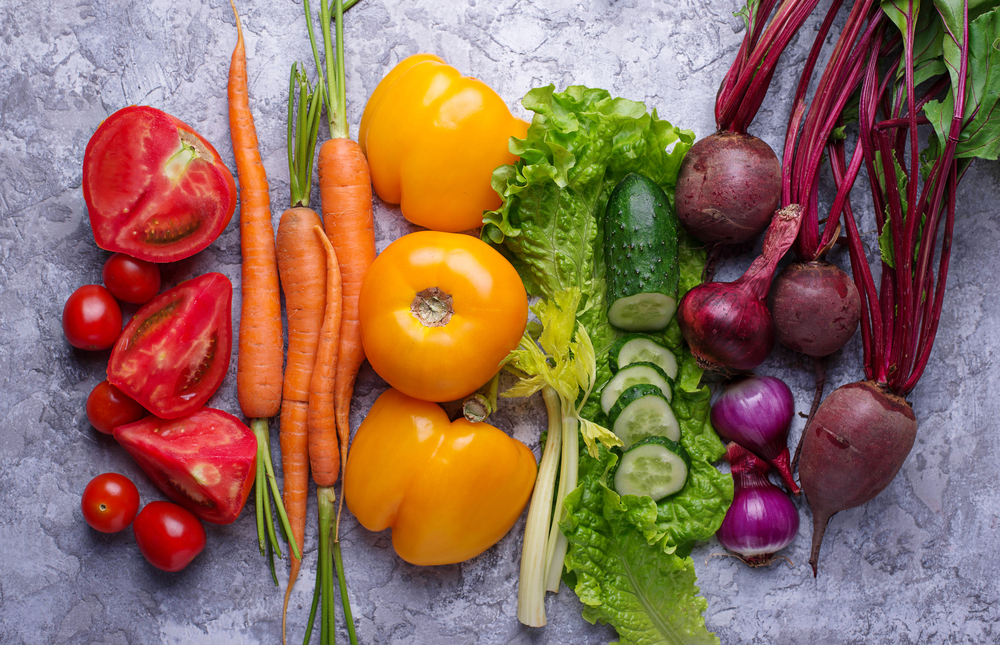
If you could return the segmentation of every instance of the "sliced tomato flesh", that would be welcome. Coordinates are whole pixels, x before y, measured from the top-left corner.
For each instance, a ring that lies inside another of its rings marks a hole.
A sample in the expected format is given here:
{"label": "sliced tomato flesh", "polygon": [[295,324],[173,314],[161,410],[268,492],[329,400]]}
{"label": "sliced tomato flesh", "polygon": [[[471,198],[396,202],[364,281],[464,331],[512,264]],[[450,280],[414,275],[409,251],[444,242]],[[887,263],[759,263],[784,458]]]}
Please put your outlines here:
{"label": "sliced tomato flesh", "polygon": [[229,524],[237,518],[251,491],[256,473],[256,440],[251,430],[237,418],[223,411],[202,407],[189,416],[171,420],[148,417],[138,422],[118,426],[113,435],[167,497],[189,510],[202,520],[218,524]]}
{"label": "sliced tomato flesh", "polygon": [[108,367],[108,380],[156,416],[167,419],[189,415],[206,403],[222,383],[229,366],[232,348],[232,283],[221,273],[209,273],[187,281],[161,294],[142,307],[129,322],[112,351]]}
{"label": "sliced tomato flesh", "polygon": [[231,220],[238,199],[235,181],[215,149],[187,124],[157,109],[145,106],[131,106],[114,113],[103,122],[89,141],[84,157],[83,190],[97,246],[153,262],[173,262],[190,256],[212,243]]}

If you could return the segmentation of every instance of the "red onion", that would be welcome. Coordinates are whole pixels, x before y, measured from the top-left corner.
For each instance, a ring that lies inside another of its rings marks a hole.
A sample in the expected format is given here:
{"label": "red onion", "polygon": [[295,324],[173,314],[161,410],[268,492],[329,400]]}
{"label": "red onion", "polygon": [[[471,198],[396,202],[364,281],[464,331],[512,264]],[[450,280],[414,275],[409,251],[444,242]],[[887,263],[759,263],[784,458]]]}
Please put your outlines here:
{"label": "red onion", "polygon": [[767,479],[768,464],[752,453],[735,443],[730,443],[727,449],[727,457],[730,461],[735,488],[734,499],[716,535],[720,543],[750,566],[767,566],[773,561],[775,553],[789,545],[797,534],[799,519],[796,507],[785,493]]}
{"label": "red onion", "polygon": [[693,354],[704,368],[724,374],[753,370],[764,361],[773,347],[775,338],[773,322],[765,302],[778,261],[787,251],[796,238],[801,221],[801,206],[791,205],[777,211],[765,235],[762,251],[742,277],[731,283],[710,282],[701,284],[688,292],[681,301],[678,311],[678,320],[682,332]]}
{"label": "red onion", "polygon": [[736,443],[767,462],[776,469],[791,492],[798,495],[800,491],[792,476],[789,451],[787,444],[788,431],[794,414],[794,403],[791,391],[782,380],[769,376],[750,376],[741,379],[727,387],[711,409],[711,423],[725,441]]}

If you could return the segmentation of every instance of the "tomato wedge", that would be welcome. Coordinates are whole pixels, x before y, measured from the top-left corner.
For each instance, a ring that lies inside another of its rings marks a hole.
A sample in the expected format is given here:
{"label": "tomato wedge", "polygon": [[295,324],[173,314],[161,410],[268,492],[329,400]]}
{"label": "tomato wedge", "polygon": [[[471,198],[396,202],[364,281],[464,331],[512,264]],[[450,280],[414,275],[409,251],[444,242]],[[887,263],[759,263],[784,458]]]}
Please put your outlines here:
{"label": "tomato wedge", "polygon": [[166,496],[204,521],[228,525],[238,517],[253,487],[256,471],[257,442],[253,432],[234,416],[219,410],[205,407],[184,418],[167,420],[151,417],[115,428],[114,436]]}
{"label": "tomato wedge", "polygon": [[238,199],[235,180],[214,147],[189,126],[169,114],[148,106],[130,106],[116,112],[103,121],[89,141],[84,156],[82,187],[95,239],[99,247],[152,262],[172,262],[191,256],[211,244],[231,221]]}
{"label": "tomato wedge", "polygon": [[156,416],[167,419],[189,415],[206,403],[222,383],[229,366],[232,346],[232,328],[231,309],[233,290],[231,282],[222,273],[209,273],[184,282],[161,294],[142,307],[129,322],[112,350],[107,371],[108,381]]}

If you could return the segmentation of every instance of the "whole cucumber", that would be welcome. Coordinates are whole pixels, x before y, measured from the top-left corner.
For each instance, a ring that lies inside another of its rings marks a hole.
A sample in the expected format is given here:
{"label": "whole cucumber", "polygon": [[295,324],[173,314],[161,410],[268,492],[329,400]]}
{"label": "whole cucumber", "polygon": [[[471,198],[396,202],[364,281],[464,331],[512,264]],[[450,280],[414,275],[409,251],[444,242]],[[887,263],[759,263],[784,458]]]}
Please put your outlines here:
{"label": "whole cucumber", "polygon": [[676,312],[679,273],[677,251],[677,216],[665,192],[653,180],[633,172],[616,185],[607,203],[605,222],[605,256],[608,293],[608,317],[613,326],[626,331],[659,331],[666,327]]}

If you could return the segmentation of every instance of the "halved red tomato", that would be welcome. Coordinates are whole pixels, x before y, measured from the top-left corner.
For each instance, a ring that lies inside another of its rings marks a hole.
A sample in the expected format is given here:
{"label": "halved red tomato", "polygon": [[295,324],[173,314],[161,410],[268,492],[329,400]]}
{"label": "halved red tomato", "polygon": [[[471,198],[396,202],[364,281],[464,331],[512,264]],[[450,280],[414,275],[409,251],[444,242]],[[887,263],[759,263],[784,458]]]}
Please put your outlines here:
{"label": "halved red tomato", "polygon": [[113,435],[164,494],[205,521],[220,524],[229,524],[238,517],[249,495],[255,481],[257,444],[253,432],[237,418],[223,411],[204,407],[189,416],[171,420],[148,417],[137,422],[116,427]]}
{"label": "halved red tomato", "polygon": [[208,273],[185,282],[159,295],[141,308],[129,322],[113,348],[107,369],[108,381],[158,417],[168,419],[186,416],[201,407],[216,391],[223,381],[229,365],[232,346],[232,328],[231,309],[233,289],[230,280],[222,273]]}
{"label": "halved red tomato", "polygon": [[84,156],[82,186],[95,239],[99,247],[153,262],[171,262],[186,258],[205,248],[216,239],[232,218],[238,197],[234,178],[213,146],[186,124],[170,115],[149,106],[130,106],[116,112],[103,121],[89,141]]}

